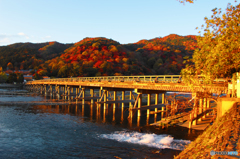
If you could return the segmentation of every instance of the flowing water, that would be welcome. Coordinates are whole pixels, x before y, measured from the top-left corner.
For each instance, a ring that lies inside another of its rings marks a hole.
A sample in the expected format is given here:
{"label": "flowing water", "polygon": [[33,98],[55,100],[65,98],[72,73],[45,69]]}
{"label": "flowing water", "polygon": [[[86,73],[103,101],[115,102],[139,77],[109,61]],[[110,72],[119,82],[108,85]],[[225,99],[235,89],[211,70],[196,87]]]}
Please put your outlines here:
{"label": "flowing water", "polygon": [[[0,158],[6,159],[17,158],[64,158],[154,158],[172,158],[180,152],[183,148],[198,136],[201,132],[189,132],[188,129],[180,127],[170,127],[163,129],[156,127],[145,126],[146,122],[146,118],[142,117],[138,123],[137,119],[133,119],[133,123],[130,125],[127,119],[128,114],[127,111],[121,111],[121,106],[117,107],[114,117],[112,106],[106,112],[102,109],[98,114],[95,105],[90,106],[74,105],[32,105],[28,103],[20,105],[0,105]],[[0,101],[50,101],[52,100],[41,96],[27,95],[4,95],[4,93],[0,95]],[[12,90],[1,90],[1,92],[8,91],[14,91]],[[21,90],[14,90],[16,92]]]}

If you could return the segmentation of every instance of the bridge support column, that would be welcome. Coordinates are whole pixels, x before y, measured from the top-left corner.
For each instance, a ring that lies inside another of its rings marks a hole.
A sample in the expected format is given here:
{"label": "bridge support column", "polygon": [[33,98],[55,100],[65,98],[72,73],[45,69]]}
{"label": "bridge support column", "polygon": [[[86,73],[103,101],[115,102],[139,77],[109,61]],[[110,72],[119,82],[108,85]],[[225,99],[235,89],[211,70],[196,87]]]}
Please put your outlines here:
{"label": "bridge support column", "polygon": [[[71,93],[74,93],[74,87],[71,87]],[[71,96],[71,100],[73,100],[73,96]]]}
{"label": "bridge support column", "polygon": [[60,97],[60,86],[55,85],[57,86],[55,87],[57,90],[56,89],[57,93],[57,97],[59,101]]}
{"label": "bridge support column", "polygon": [[79,88],[77,86],[75,89],[76,97],[77,97],[79,92]]}
{"label": "bridge support column", "polygon": [[64,99],[67,100],[67,92],[68,90],[67,85],[65,85],[64,90]]}
{"label": "bridge support column", "polygon": [[85,101],[85,88],[82,88],[82,104],[83,106],[81,107],[84,107]]}
{"label": "bridge support column", "polygon": [[53,94],[53,90],[52,85],[48,85],[50,86],[50,96],[51,98]]}
{"label": "bridge support column", "polygon": [[160,110],[162,110],[161,115],[161,120],[164,116],[165,107],[161,107],[163,108]]}
{"label": "bridge support column", "polygon": [[[197,96],[194,101],[194,111],[193,109],[194,114],[193,117],[196,118],[198,113],[198,101]],[[197,120],[194,120],[192,123],[192,125],[197,125]]]}
{"label": "bridge support column", "polygon": [[[199,113],[200,115],[203,111],[203,99],[201,97],[199,100]],[[202,117],[198,119],[198,121],[202,121]]]}
{"label": "bridge support column", "polygon": [[[113,103],[113,121],[115,121],[115,113],[116,107],[116,103]],[[117,91],[113,91],[113,100],[116,101],[116,99]]]}
{"label": "bridge support column", "polygon": [[[147,94],[147,106],[150,106],[151,104],[151,94]],[[150,113],[150,109],[147,109],[147,123],[146,121],[147,125],[149,125],[149,119]]]}
{"label": "bridge support column", "polygon": [[105,90],[104,97],[103,96],[104,100],[104,109],[107,109],[107,104],[106,104],[108,92],[108,90]]}
{"label": "bridge support column", "polygon": [[162,104],[165,104],[165,93],[162,93]]}
{"label": "bridge support column", "polygon": [[45,96],[47,96],[47,85],[44,85],[44,88]]}
{"label": "bridge support column", "polygon": [[[206,111],[207,107],[207,98],[204,98],[203,101],[203,111]],[[203,115],[202,119],[203,117],[203,119],[206,118],[206,115]]]}
{"label": "bridge support column", "polygon": [[43,94],[43,85],[41,85],[40,88],[40,93]]}
{"label": "bridge support column", "polygon": [[[94,89],[90,89],[91,98],[92,97],[94,97]],[[94,99],[91,99],[91,104],[94,104]]]}
{"label": "bridge support column", "polygon": [[[207,98],[207,109],[210,109],[210,98]],[[209,115],[209,113],[205,114],[208,115]]]}
{"label": "bridge support column", "polygon": [[[142,106],[142,94],[140,92],[138,102],[138,108],[141,108]],[[138,110],[138,116],[141,116],[141,110]]]}
{"label": "bridge support column", "polygon": [[[129,94],[129,100],[132,100],[132,91],[130,91]],[[132,102],[129,102],[129,107],[133,108],[132,107]]]}
{"label": "bridge support column", "polygon": [[71,89],[70,86],[66,88],[69,90],[67,90],[68,94],[68,99],[70,102],[71,98],[71,95],[70,97],[71,93]]}
{"label": "bridge support column", "polygon": [[[99,96],[101,99],[102,93],[102,91],[100,87],[99,92]],[[99,100],[98,99],[98,101],[99,101]]]}
{"label": "bridge support column", "polygon": [[[125,100],[125,91],[122,91],[122,100]],[[122,108],[124,108],[124,103],[125,105],[124,101],[122,104]]]}
{"label": "bridge support column", "polygon": [[[132,102],[129,102],[129,117],[128,117],[130,121],[130,124],[132,124],[133,113],[132,109],[133,107]],[[131,90],[129,94],[129,99],[132,100],[132,95],[133,95]]]}

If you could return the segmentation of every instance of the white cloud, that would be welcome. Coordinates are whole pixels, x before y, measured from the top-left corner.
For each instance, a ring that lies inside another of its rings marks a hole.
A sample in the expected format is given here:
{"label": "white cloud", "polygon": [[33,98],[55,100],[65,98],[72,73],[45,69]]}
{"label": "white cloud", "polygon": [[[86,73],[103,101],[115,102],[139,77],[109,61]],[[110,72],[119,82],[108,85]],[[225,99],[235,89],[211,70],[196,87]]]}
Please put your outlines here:
{"label": "white cloud", "polygon": [[21,32],[17,34],[20,36],[25,36],[25,33]]}
{"label": "white cloud", "polygon": [[50,35],[39,37],[38,37],[31,35],[29,36],[23,32],[20,32],[16,34],[0,34],[0,46],[5,45],[7,45],[19,42],[41,42],[50,41],[52,37]]}
{"label": "white cloud", "polygon": [[9,38],[5,37],[6,38],[1,38],[3,36],[0,36],[0,41],[0,45],[4,45],[11,42]]}
{"label": "white cloud", "polygon": [[29,35],[28,37],[25,33],[21,32],[17,34],[20,36],[23,36],[27,39],[29,39]]}

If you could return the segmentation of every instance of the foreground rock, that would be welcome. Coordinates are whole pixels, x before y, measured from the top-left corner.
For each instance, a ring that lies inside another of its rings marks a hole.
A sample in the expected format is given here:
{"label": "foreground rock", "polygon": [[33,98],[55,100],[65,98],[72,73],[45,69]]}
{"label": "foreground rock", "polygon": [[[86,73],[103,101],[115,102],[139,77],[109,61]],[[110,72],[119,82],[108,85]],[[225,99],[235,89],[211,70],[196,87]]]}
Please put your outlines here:
{"label": "foreground rock", "polygon": [[[238,105],[232,106],[234,107],[228,111],[230,112],[226,113],[223,117],[221,117],[219,121],[214,122],[214,124],[208,128],[204,132],[203,134],[199,136],[196,140],[189,144],[184,151],[182,151],[179,155],[174,158],[176,159],[197,158],[239,158],[240,154],[240,103],[236,104]],[[237,156],[231,155],[211,155],[210,152],[212,151],[226,151],[228,152],[233,151],[237,151],[238,155]]]}

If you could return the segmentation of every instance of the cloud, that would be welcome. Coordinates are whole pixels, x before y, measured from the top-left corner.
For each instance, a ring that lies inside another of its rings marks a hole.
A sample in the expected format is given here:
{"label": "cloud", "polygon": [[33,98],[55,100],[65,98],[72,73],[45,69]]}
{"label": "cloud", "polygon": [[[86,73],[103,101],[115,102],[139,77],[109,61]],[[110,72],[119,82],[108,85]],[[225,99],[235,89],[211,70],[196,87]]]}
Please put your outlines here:
{"label": "cloud", "polygon": [[16,35],[23,36],[27,39],[29,39],[29,35],[28,37],[25,33],[22,32],[20,32]]}
{"label": "cloud", "polygon": [[25,36],[25,33],[21,32],[17,34],[20,36]]}
{"label": "cloud", "polygon": [[0,46],[5,45],[7,45],[20,42],[39,42],[50,41],[52,37],[53,36],[49,36],[51,35],[37,37],[32,35],[29,36],[23,32],[20,32],[16,34],[0,34]]}
{"label": "cloud", "polygon": [[0,34],[0,45],[6,45],[22,41],[26,41],[26,39],[29,39],[29,36],[22,32],[20,32],[16,34]]}
{"label": "cloud", "polygon": [[11,42],[9,38],[6,37],[2,38],[3,36],[0,35],[0,44],[10,43]]}

